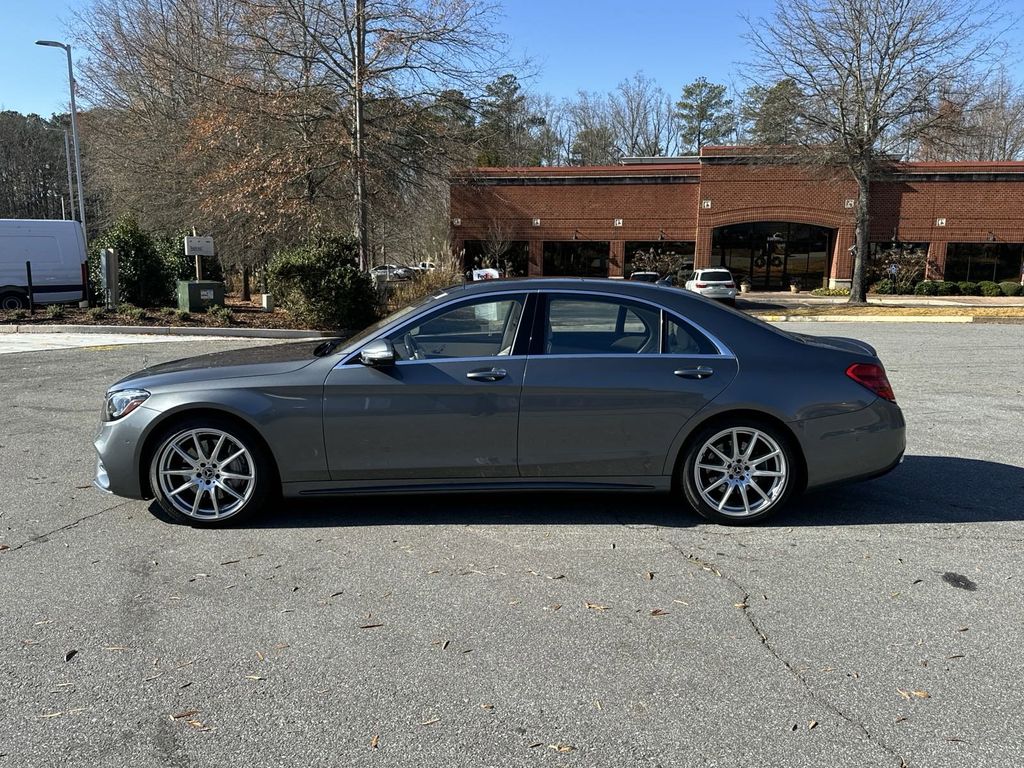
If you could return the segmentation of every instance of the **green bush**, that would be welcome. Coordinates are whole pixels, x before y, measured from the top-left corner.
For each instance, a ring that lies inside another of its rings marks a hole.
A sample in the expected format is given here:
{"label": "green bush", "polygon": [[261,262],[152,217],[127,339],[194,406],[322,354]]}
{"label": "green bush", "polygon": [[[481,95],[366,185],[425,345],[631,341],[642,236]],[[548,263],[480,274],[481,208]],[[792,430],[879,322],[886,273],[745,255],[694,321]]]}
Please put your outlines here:
{"label": "green bush", "polygon": [[11,315],[13,319],[17,320],[21,320],[25,319],[29,317],[29,312],[24,309],[18,309],[13,311]]}
{"label": "green bush", "polygon": [[231,310],[224,306],[218,305],[211,305],[207,310],[207,316],[215,322],[221,325],[230,325],[233,320],[233,314]]}
{"label": "green bush", "polygon": [[1024,290],[1019,283],[1011,281],[1005,281],[998,284],[1001,292],[1004,296],[1011,297],[1020,296]]}
{"label": "green bush", "polygon": [[972,296],[981,295],[981,290],[976,282],[962,281],[957,284],[959,288],[961,295]]}
{"label": "green bush", "polygon": [[91,243],[89,259],[90,285],[94,299],[101,303],[106,298],[100,295],[101,278],[100,265],[100,252],[106,248],[114,248],[118,251],[120,300],[138,306],[157,306],[168,303],[172,300],[174,278],[158,252],[153,238],[141,229],[136,219],[130,215],[126,215]]}
{"label": "green bush", "polygon": [[118,308],[118,315],[130,322],[141,322],[146,318],[146,314],[143,308],[134,305],[130,303],[121,303]]}
{"label": "green bush", "polygon": [[896,287],[892,280],[885,278],[877,281],[873,286],[873,291],[877,294],[888,295],[892,295],[896,293]]}
{"label": "green bush", "polygon": [[104,319],[107,313],[105,307],[91,307],[86,312],[86,316],[93,321],[98,321]]}
{"label": "green bush", "polygon": [[814,296],[849,296],[851,291],[847,288],[826,288],[820,287],[811,290],[810,294]]}
{"label": "green bush", "polygon": [[926,296],[934,296],[938,295],[938,289],[939,283],[931,280],[925,280],[918,283],[914,288],[913,295]]}
{"label": "green bush", "polygon": [[957,283],[948,281],[938,281],[937,294],[941,296],[951,296],[960,294],[960,288]]}
{"label": "green bush", "polygon": [[1001,296],[1002,292],[998,284],[992,281],[980,281],[978,284],[982,296]]}
{"label": "green bush", "polygon": [[46,307],[46,316],[50,319],[57,319],[55,320],[63,319],[65,315],[65,308],[59,304],[51,304]]}
{"label": "green bush", "polygon": [[379,316],[379,302],[371,279],[368,274],[360,272],[354,264],[358,252],[356,242],[351,238],[323,237],[311,241],[304,245],[280,251],[272,259],[268,268],[268,284],[277,304],[291,312],[302,322],[335,329],[358,330],[374,322]]}

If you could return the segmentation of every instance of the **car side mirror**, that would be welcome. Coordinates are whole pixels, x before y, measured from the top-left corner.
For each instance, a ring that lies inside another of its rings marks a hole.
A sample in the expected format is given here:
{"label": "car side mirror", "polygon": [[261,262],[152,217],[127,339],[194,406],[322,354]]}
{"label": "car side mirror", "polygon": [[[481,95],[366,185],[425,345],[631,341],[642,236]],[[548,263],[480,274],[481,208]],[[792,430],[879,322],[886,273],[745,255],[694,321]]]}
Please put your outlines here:
{"label": "car side mirror", "polygon": [[396,359],[395,351],[391,342],[386,340],[379,340],[371,343],[366,346],[360,351],[359,358],[360,362],[364,365],[372,367],[386,367],[394,364]]}

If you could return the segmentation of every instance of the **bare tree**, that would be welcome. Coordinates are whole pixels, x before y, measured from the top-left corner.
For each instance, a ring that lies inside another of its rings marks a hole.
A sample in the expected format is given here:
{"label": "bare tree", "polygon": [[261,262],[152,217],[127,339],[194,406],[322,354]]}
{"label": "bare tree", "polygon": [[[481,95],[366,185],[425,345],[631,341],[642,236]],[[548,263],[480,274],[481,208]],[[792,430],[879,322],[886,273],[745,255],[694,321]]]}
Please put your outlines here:
{"label": "bare tree", "polygon": [[620,82],[613,93],[609,95],[610,120],[620,154],[627,156],[655,156],[673,154],[678,150],[678,138],[671,99],[655,81],[641,73],[637,73],[631,78]]}
{"label": "bare tree", "polygon": [[869,241],[869,205],[872,182],[908,145],[931,129],[940,95],[951,101],[966,101],[981,64],[994,52],[1001,28],[999,2],[972,0],[950,3],[946,0],[778,0],[771,19],[747,19],[747,37],[758,56],[749,66],[767,84],[789,79],[795,86],[787,106],[808,129],[803,160],[845,168],[857,182],[859,194],[855,210],[856,236],[855,257],[850,302],[863,303],[866,299],[865,264]]}

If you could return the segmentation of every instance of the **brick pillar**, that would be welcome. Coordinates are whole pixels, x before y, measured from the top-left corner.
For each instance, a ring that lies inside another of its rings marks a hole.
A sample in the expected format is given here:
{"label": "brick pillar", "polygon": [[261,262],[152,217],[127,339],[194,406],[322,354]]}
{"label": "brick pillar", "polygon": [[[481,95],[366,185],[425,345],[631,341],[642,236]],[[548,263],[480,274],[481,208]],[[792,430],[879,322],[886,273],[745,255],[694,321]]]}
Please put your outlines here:
{"label": "brick pillar", "polygon": [[543,240],[529,240],[529,255],[528,276],[541,276],[543,273]]}
{"label": "brick pillar", "polygon": [[837,232],[834,246],[828,288],[849,288],[852,281],[854,257],[850,249],[855,241],[855,228],[851,225],[840,227]]}
{"label": "brick pillar", "polygon": [[694,264],[694,269],[706,268],[712,266],[711,261],[712,231],[712,227],[698,227],[695,245]]}
{"label": "brick pillar", "polygon": [[947,241],[934,241],[929,243],[925,279],[932,280],[943,280],[946,262],[947,248]]}
{"label": "brick pillar", "polygon": [[608,277],[619,278],[624,277],[625,241],[619,240],[610,241],[610,248],[608,264]]}

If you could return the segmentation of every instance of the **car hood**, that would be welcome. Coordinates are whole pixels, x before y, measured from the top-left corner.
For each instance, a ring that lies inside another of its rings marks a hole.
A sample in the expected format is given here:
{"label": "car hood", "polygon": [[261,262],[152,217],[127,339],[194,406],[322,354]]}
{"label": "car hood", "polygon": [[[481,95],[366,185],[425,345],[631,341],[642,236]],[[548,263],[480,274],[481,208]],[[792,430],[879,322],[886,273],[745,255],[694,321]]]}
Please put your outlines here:
{"label": "car hood", "polygon": [[278,344],[256,347],[249,347],[176,360],[147,367],[120,380],[111,389],[120,389],[127,385],[145,388],[151,386],[181,384],[231,378],[279,374],[298,370],[319,359],[312,353],[324,340],[317,340]]}
{"label": "car hood", "polygon": [[787,332],[791,336],[804,343],[860,354],[866,354],[877,358],[877,352],[873,347],[865,342],[855,339],[844,337],[818,336]]}

